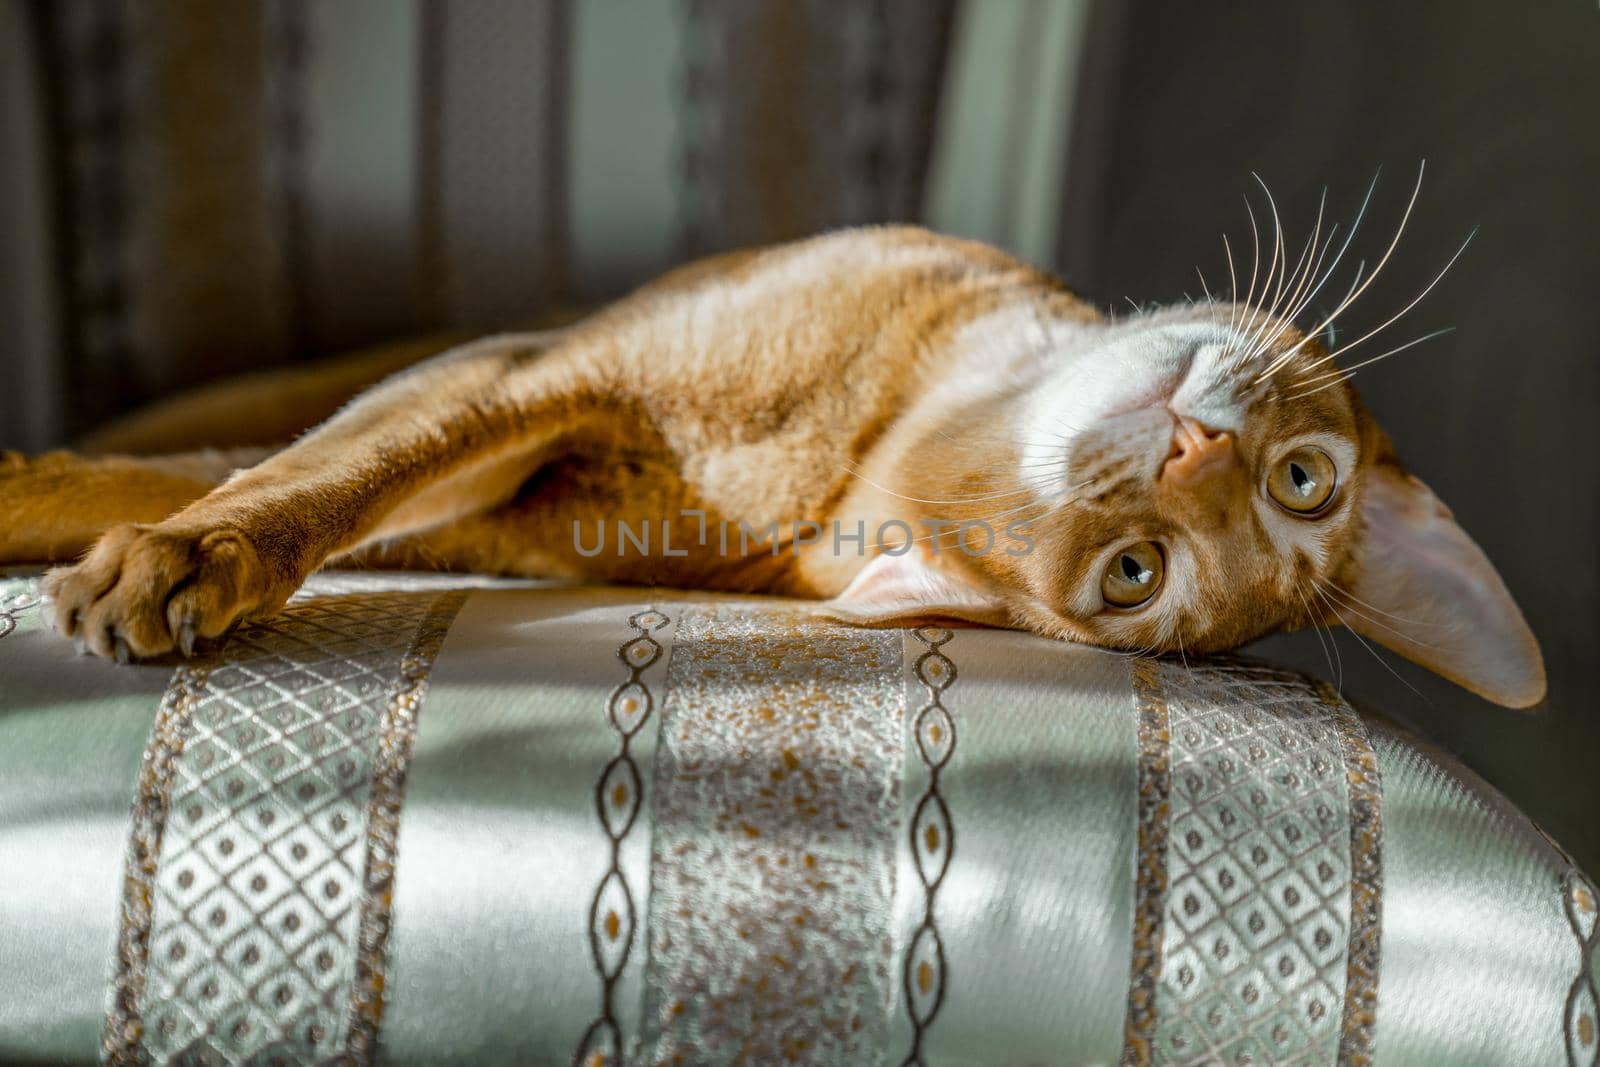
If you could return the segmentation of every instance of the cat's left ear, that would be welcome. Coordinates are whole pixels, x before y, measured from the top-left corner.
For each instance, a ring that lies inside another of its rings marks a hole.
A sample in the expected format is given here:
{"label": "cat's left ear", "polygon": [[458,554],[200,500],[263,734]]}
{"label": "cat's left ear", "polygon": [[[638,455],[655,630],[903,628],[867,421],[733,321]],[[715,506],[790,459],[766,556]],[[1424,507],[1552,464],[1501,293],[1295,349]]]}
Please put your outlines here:
{"label": "cat's left ear", "polygon": [[820,605],[816,611],[824,616],[857,625],[883,627],[916,625],[942,620],[961,620],[987,626],[1004,627],[1014,626],[1001,599],[948,568],[937,566],[933,557],[920,545],[901,555],[880,554],[873,559],[840,595]]}
{"label": "cat's left ear", "polygon": [[1545,699],[1546,681],[1541,652],[1534,636],[1494,566],[1427,486],[1385,457],[1369,471],[1361,508],[1363,531],[1357,549],[1352,601],[1342,613],[1345,625],[1494,703],[1513,708],[1528,708]]}

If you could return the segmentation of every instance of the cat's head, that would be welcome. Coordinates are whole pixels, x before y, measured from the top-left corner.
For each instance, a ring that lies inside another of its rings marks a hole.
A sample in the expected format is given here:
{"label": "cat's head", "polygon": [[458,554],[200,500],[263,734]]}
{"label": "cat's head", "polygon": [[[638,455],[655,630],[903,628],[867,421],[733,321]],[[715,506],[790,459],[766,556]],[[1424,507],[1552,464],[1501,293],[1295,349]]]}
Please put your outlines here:
{"label": "cat's head", "polygon": [[998,528],[1021,520],[1030,550],[969,553],[949,539],[940,551],[877,558],[838,602],[840,614],[866,621],[941,615],[1012,625],[1114,648],[1192,654],[1229,649],[1273,631],[1338,622],[1497,703],[1521,708],[1542,701],[1546,683],[1538,645],[1492,564],[1428,489],[1399,465],[1383,433],[1318,341],[1245,305],[1204,304],[1133,316],[1105,328],[1008,402],[1009,426],[973,453],[985,456],[980,478],[954,464],[943,482],[946,517],[990,520]]}

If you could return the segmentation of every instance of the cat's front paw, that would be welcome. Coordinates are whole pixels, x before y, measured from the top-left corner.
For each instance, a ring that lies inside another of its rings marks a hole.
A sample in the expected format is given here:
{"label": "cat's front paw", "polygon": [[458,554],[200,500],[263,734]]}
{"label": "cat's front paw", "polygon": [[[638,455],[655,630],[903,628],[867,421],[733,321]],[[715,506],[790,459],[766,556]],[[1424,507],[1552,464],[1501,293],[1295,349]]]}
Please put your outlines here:
{"label": "cat's front paw", "polygon": [[192,656],[197,640],[219,638],[242,618],[275,610],[288,597],[280,582],[273,582],[252,542],[238,529],[218,528],[200,531],[169,528],[166,523],[154,525],[122,525],[107,531],[79,564],[50,571],[43,589],[53,600],[56,629],[96,654],[123,662],[178,651]]}

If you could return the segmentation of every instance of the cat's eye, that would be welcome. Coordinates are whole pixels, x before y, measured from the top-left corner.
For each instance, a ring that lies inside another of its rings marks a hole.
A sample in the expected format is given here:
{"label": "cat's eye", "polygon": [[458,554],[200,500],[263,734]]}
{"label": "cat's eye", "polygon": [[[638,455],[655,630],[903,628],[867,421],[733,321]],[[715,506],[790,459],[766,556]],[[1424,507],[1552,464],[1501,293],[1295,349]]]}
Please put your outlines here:
{"label": "cat's eye", "polygon": [[1137,607],[1147,601],[1158,591],[1164,576],[1164,558],[1160,547],[1153,542],[1145,541],[1124,547],[1114,555],[1103,573],[1101,584],[1102,597],[1108,605],[1123,608]]}
{"label": "cat's eye", "polygon": [[1337,482],[1337,470],[1333,461],[1326,452],[1312,446],[1303,446],[1295,449],[1279,460],[1268,475],[1266,486],[1269,494],[1279,505],[1292,512],[1304,515],[1315,513],[1326,505],[1334,493]]}

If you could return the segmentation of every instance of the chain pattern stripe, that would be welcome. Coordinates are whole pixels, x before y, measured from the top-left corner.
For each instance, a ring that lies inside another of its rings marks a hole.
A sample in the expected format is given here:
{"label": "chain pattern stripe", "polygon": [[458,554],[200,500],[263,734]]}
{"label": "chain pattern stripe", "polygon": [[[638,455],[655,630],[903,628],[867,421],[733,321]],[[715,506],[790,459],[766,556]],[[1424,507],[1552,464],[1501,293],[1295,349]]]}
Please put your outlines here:
{"label": "chain pattern stripe", "polygon": [[1578,972],[1571,985],[1565,1003],[1562,1020],[1568,1067],[1593,1067],[1600,1062],[1600,983],[1596,975],[1597,958],[1600,954],[1600,895],[1593,884],[1574,868],[1563,878],[1562,893],[1564,910],[1572,932],[1578,943],[1579,959]]}
{"label": "chain pattern stripe", "polygon": [[642,808],[642,774],[630,751],[631,742],[652,716],[655,700],[642,675],[661,658],[663,646],[651,635],[669,626],[670,618],[654,608],[632,614],[628,621],[632,634],[616,651],[629,676],[611,692],[606,707],[606,720],[618,742],[618,752],[601,771],[593,788],[596,814],[609,843],[610,865],[593,892],[589,913],[588,939],[592,961],[601,983],[600,1010],[579,1041],[572,1057],[573,1067],[618,1067],[624,1060],[624,1042],[614,1005],[615,987],[631,955],[637,926],[637,906],[621,866],[621,847],[633,827]]}
{"label": "chain pattern stripe", "polygon": [[922,888],[923,918],[908,946],[903,963],[902,983],[907,1012],[913,1028],[912,1045],[901,1067],[925,1067],[926,1037],[944,1002],[947,985],[947,963],[935,916],[935,901],[953,856],[955,844],[954,824],[940,788],[940,774],[955,753],[957,734],[954,720],[943,702],[945,692],[957,679],[956,665],[942,650],[954,637],[950,629],[926,627],[913,630],[912,635],[925,649],[914,662],[914,673],[923,687],[926,701],[912,722],[915,747],[928,775],[928,782],[908,825],[911,853]]}

